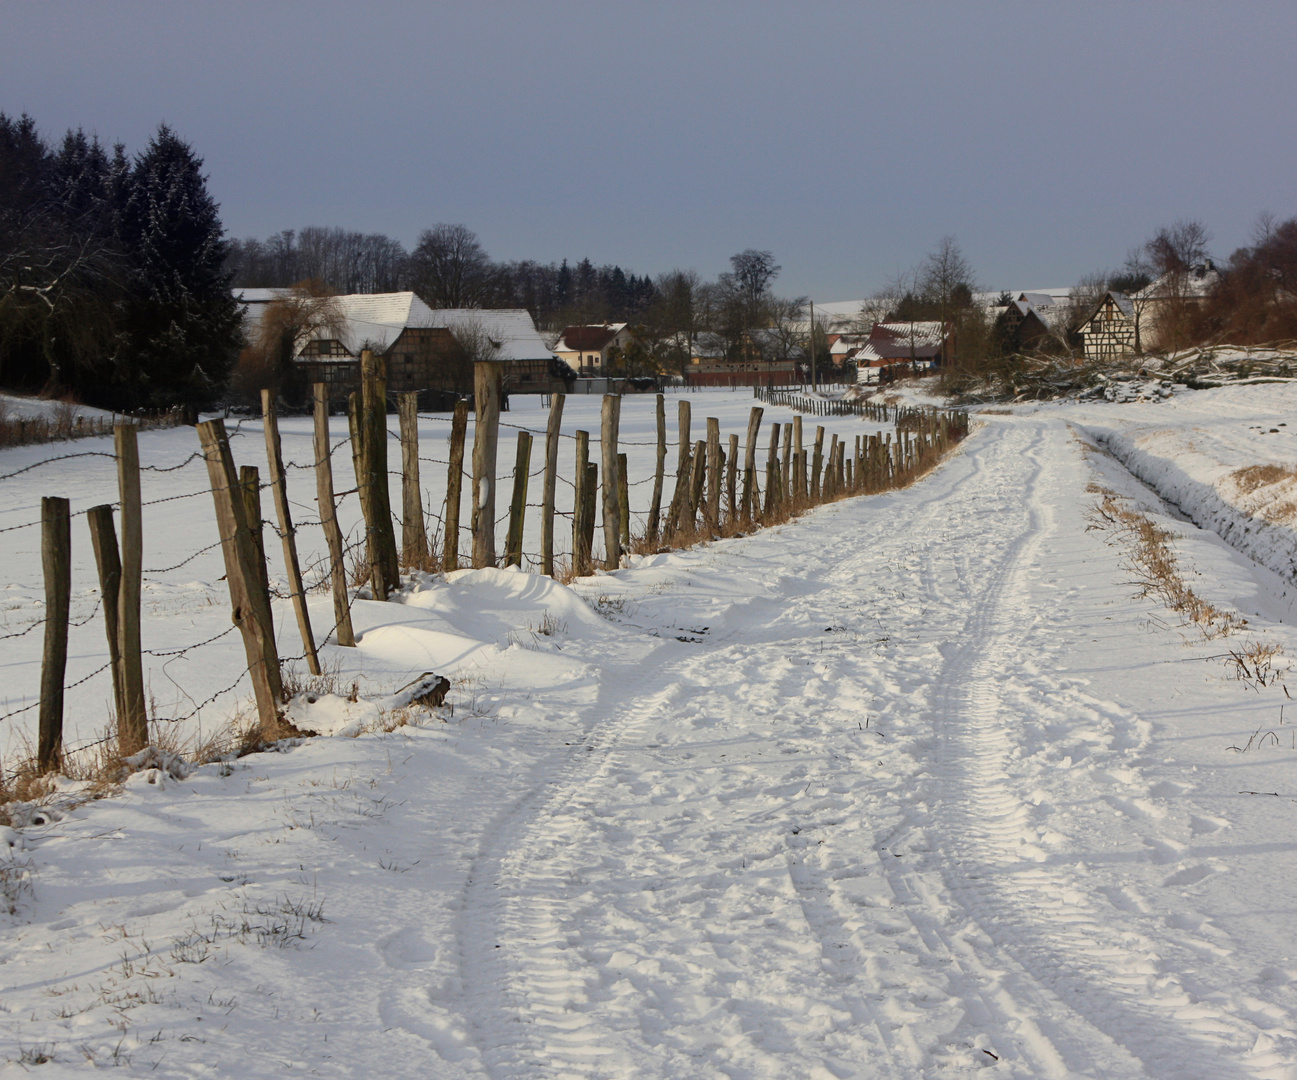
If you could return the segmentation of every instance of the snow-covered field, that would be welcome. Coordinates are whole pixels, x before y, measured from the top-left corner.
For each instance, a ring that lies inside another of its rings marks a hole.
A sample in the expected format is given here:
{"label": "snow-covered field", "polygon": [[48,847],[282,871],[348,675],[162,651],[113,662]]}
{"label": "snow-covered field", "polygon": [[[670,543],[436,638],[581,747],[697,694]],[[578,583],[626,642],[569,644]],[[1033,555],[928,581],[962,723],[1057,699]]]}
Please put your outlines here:
{"label": "snow-covered field", "polygon": [[[1264,386],[1184,393],[1157,405],[1045,405],[988,415],[951,460],[910,490],[838,503],[786,526],[564,585],[496,569],[422,581],[402,604],[357,603],[358,650],[326,649],[340,682],[374,702],[426,668],[452,675],[454,719],[319,740],[174,777],[137,773],[118,796],[69,808],[43,807],[10,834],[10,864],[1,864],[0,1071],[77,1075],[113,1065],[139,1076],[730,1077],[1297,1077],[1297,784],[1297,729],[1284,685],[1239,681],[1227,654],[1255,641],[1297,651],[1282,504],[1236,476],[1282,477],[1297,391]],[[1125,549],[1091,520],[1098,487],[1114,491],[1173,530],[1182,570],[1200,595],[1247,618],[1246,630],[1213,641],[1137,591]],[[218,633],[228,616],[216,551],[150,577],[146,646],[160,653]],[[80,457],[4,480],[0,527],[31,519],[40,494],[70,494],[75,510],[111,498],[111,461]],[[216,690],[240,666],[233,635],[151,674],[160,712]],[[145,565],[164,568],[214,539],[206,496],[154,504]],[[35,617],[40,578],[29,529],[3,535],[8,633]],[[376,707],[327,697],[294,706],[300,723],[355,734]],[[10,708],[28,701],[38,632],[3,643]],[[696,432],[706,414],[740,432],[751,398],[692,394]],[[145,500],[201,489],[201,463],[145,477]],[[176,465],[192,430],[142,435],[145,463]],[[103,726],[105,689],[71,698],[82,738]],[[650,442],[652,399],[626,403],[623,437]],[[1267,540],[1249,548],[1224,521],[1269,512]],[[93,568],[84,544],[73,602],[88,614]],[[42,446],[0,453],[0,475],[51,453]],[[257,462],[261,429],[245,423],[235,457]],[[286,457],[310,460],[306,426],[286,431]],[[593,424],[597,403],[568,402],[569,429]],[[98,644],[75,638],[75,661],[92,670]],[[632,476],[647,476],[652,447],[632,448]],[[1169,509],[1103,445],[1177,502]],[[292,652],[291,624],[280,611],[282,651]],[[426,455],[444,457],[430,427]]]}

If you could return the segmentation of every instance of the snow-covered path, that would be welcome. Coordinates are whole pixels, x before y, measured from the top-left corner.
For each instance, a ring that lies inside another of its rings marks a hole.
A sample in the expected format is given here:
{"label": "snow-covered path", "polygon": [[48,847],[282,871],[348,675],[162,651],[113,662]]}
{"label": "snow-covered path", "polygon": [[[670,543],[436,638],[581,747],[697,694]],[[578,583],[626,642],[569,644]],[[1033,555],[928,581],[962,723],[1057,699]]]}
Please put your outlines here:
{"label": "snow-covered path", "polygon": [[[1154,509],[1157,501],[1110,460],[1090,451],[1057,413],[991,418],[935,473],[906,491],[834,504],[785,527],[687,552],[653,556],[575,588],[493,570],[426,587],[399,607],[361,604],[362,654],[417,666],[458,621],[486,641],[497,610],[513,612],[514,635],[473,652],[485,711],[449,726],[317,741],[158,789],[137,778],[122,795],[27,832],[35,879],[0,959],[0,1030],[7,1046],[51,1046],[48,1075],[88,1068],[69,1047],[82,1040],[103,1065],[128,1036],[125,1072],[161,1076],[364,1075],[476,1078],[885,1078],[912,1077],[1279,1078],[1297,1077],[1297,794],[1280,687],[1249,689],[1214,659],[1232,644],[1202,640],[1150,600],[1135,600],[1122,553],[1088,525],[1096,480]],[[1295,647],[1277,579],[1186,524],[1179,549],[1209,599],[1255,597],[1249,635]],[[268,949],[223,927],[210,910],[257,918],[307,897],[327,906],[298,948]],[[1229,749],[1262,725],[1280,733],[1241,754]],[[520,647],[545,612],[556,626]]]}
{"label": "snow-covered path", "polygon": [[[1065,425],[1026,421],[1003,425],[918,488],[881,501],[826,510],[836,526],[813,551],[797,528],[752,542],[733,574],[754,584],[754,596],[721,612],[696,611],[702,639],[606,668],[602,719],[564,772],[511,815],[475,868],[463,927],[472,1014],[492,1076],[785,1076],[795,1060],[802,1076],[918,1076],[993,1064],[1013,1076],[1244,1076],[1257,1029],[1177,974],[1175,961],[1126,914],[1141,909],[1121,864],[1092,866],[1116,855],[1153,864],[1172,890],[1212,873],[1167,826],[1168,798],[1181,789],[1151,782],[1130,759],[1147,742],[1149,724],[1064,676],[1071,639],[1062,626],[1115,599],[1075,574],[1102,546],[1082,520],[1085,465]],[[1064,834],[1046,821],[1052,800],[1069,797],[1120,809],[1131,831]],[[1041,758],[1055,758],[1043,732],[1079,744],[1065,765],[1083,770],[1076,792],[1041,790]],[[1181,951],[1229,955],[1209,934]]]}

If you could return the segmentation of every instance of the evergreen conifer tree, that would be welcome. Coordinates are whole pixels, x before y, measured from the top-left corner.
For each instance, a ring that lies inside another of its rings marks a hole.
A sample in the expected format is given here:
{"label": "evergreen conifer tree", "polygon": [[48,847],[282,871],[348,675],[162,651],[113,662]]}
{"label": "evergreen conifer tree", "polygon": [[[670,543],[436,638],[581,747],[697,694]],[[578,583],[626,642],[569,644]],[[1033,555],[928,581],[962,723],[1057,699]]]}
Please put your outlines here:
{"label": "evergreen conifer tree", "polygon": [[216,204],[207,191],[202,162],[188,145],[163,124],[131,169],[119,223],[132,266],[124,324],[124,339],[118,353],[118,375],[138,404],[168,405],[178,402],[194,406],[206,403],[223,387],[240,345],[240,316],[224,266],[227,248]]}

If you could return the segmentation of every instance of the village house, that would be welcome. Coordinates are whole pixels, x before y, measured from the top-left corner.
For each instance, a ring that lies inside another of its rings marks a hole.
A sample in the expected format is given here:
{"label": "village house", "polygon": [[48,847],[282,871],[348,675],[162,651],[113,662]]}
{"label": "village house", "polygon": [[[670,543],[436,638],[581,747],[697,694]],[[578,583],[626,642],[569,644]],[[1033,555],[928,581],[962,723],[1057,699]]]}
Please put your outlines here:
{"label": "village house", "polygon": [[243,290],[239,295],[252,336],[274,301],[297,304],[300,310],[293,356],[306,383],[322,382],[330,386],[330,398],[337,401],[359,387],[359,354],[367,348],[386,359],[388,392],[418,391],[430,401],[468,395],[473,391],[473,360],[478,359],[502,364],[504,391],[515,393],[563,391],[571,375],[545,345],[526,309],[431,309],[412,292],[315,297],[304,297],[287,290]]}
{"label": "village house", "polygon": [[875,323],[865,345],[856,353],[857,383],[870,384],[889,381],[904,375],[924,373],[938,366],[943,358],[949,336],[945,325],[938,321],[920,321],[916,322]]}
{"label": "village house", "polygon": [[1119,292],[1107,291],[1077,330],[1086,360],[1109,360],[1133,354],[1136,350],[1136,310],[1129,297]]}
{"label": "village house", "polygon": [[564,328],[553,350],[557,356],[576,372],[583,375],[601,375],[605,373],[614,350],[623,349],[631,342],[632,334],[626,322],[599,324],[573,325]]}

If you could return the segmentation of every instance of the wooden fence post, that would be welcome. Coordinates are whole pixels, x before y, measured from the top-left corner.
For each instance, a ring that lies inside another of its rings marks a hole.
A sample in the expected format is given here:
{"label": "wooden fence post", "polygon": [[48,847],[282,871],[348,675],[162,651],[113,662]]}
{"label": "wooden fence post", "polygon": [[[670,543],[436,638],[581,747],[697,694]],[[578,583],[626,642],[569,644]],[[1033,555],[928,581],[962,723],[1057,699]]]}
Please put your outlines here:
{"label": "wooden fence post", "polygon": [[823,459],[823,445],[826,432],[824,426],[817,426],[812,463],[810,480],[811,484],[810,496],[813,501],[817,501],[821,498]]}
{"label": "wooden fence post", "polygon": [[690,402],[681,399],[678,403],[678,422],[679,444],[675,487],[668,515],[667,533],[672,534],[681,529],[685,508],[687,504],[690,478]]}
{"label": "wooden fence post", "polygon": [[583,503],[582,515],[583,519],[582,550],[587,574],[593,573],[593,540],[595,529],[597,495],[599,488],[598,464],[591,462],[585,465],[585,480],[582,493]]}
{"label": "wooden fence post", "polygon": [[361,395],[353,391],[348,398],[348,418],[356,492],[365,524],[365,539],[366,561],[369,571],[369,582],[373,599],[380,601],[386,600],[385,577],[381,570],[381,559],[378,549],[378,542],[372,522],[373,512],[369,499],[369,469],[365,452],[367,428],[363,411]]}
{"label": "wooden fence post", "polygon": [[565,397],[564,393],[555,393],[551,399],[545,446],[545,468],[543,482],[541,535],[541,572],[549,576],[554,577],[554,526],[556,487],[561,426]]}
{"label": "wooden fence post", "polygon": [[119,716],[122,711],[122,677],[118,623],[118,598],[121,576],[121,564],[116,534],[113,522],[113,508],[109,503],[90,508],[86,514],[100,583],[101,597],[114,691],[114,711]]}
{"label": "wooden fence post", "polygon": [[579,429],[575,434],[576,450],[572,536],[572,568],[575,576],[587,576],[590,572],[590,551],[585,542],[586,532],[586,498],[587,468],[589,464],[589,432]]}
{"label": "wooden fence post", "polygon": [[223,421],[216,419],[196,425],[208,470],[232,604],[232,616],[242,635],[249,672],[253,685],[263,739],[274,739],[280,732],[279,703],[282,697],[282,685],[268,598],[259,591],[254,549]]}
{"label": "wooden fence post", "polygon": [[708,417],[706,422],[707,436],[707,477],[706,520],[707,528],[714,533],[719,530],[720,518],[721,472],[721,448],[719,418]]}
{"label": "wooden fence post", "polygon": [[620,496],[618,480],[618,440],[620,405],[621,400],[618,395],[604,394],[601,417],[601,439],[603,482],[603,517],[605,548],[605,569],[616,570],[620,564]]}
{"label": "wooden fence post", "polygon": [[738,435],[731,432],[728,437],[728,451],[726,463],[726,482],[727,519],[730,523],[737,519],[737,485]]}
{"label": "wooden fence post", "polygon": [[657,435],[656,460],[653,489],[645,536],[650,545],[656,543],[659,531],[665,464],[667,453],[664,395],[660,393],[656,395],[656,431]]}
{"label": "wooden fence post", "polygon": [[756,443],[763,412],[762,407],[752,407],[749,420],[745,455],[742,515],[745,521],[751,521],[758,508],[754,501],[754,493],[756,485],[755,468],[757,447]]}
{"label": "wooden fence post", "polygon": [[446,505],[444,531],[443,569],[448,572],[459,569],[459,542],[461,498],[463,475],[463,463],[466,439],[468,402],[464,400],[458,400],[454,409],[450,439]]}
{"label": "wooden fence post", "polygon": [[807,478],[803,440],[802,417],[798,414],[793,416],[793,448],[795,479],[794,483],[796,498],[800,501],[805,501],[808,495]]}
{"label": "wooden fence post", "polygon": [[314,450],[316,461],[317,501],[321,522],[329,552],[331,587],[335,620],[334,635],[339,646],[355,647],[355,638],[350,616],[350,601],[346,576],[343,537],[337,520],[332,468],[329,420],[328,387],[323,383],[315,383],[314,388]]}
{"label": "wooden fence post", "polygon": [[499,364],[491,361],[479,361],[474,364],[475,390],[475,426],[472,465],[472,502],[471,521],[472,543],[472,566],[476,569],[496,566],[495,531],[497,445],[502,384],[502,370]]}
{"label": "wooden fence post", "polygon": [[296,545],[294,528],[287,496],[285,471],[283,465],[281,443],[273,394],[268,390],[262,390],[264,427],[270,483],[278,521],[291,600],[302,641],[309,671],[315,676],[322,673],[309,616]]}
{"label": "wooden fence post", "polygon": [[411,391],[398,395],[399,426],[402,455],[402,561],[408,568],[429,569],[429,554],[426,525],[423,512],[420,472],[417,392]]}
{"label": "wooden fence post", "polygon": [[697,513],[704,500],[706,473],[706,441],[698,440],[695,444],[692,456],[692,468],[685,512],[685,519],[688,531],[693,532],[697,526]]}
{"label": "wooden fence post", "polygon": [[785,502],[791,501],[792,493],[791,457],[792,435],[792,423],[784,422],[783,427],[782,460],[781,465],[781,496]]}
{"label": "wooden fence post", "polygon": [[361,426],[364,433],[361,444],[365,482],[361,489],[363,506],[367,507],[366,514],[367,525],[374,539],[374,565],[381,579],[375,588],[375,599],[384,599],[400,585],[399,562],[392,519],[388,474],[385,361],[368,350],[362,350],[361,361],[362,387],[362,415]]}
{"label": "wooden fence post", "polygon": [[524,525],[532,438],[528,431],[518,431],[516,458],[505,552],[505,566],[521,566]]}
{"label": "wooden fence post", "polygon": [[269,603],[269,590],[268,573],[264,547],[263,520],[261,508],[259,471],[256,466],[246,465],[239,468],[239,479],[244,508],[244,512],[256,557],[257,584]]}
{"label": "wooden fence post", "polygon": [[630,530],[629,489],[627,454],[619,452],[617,456],[618,460],[619,521],[620,544],[623,551],[630,547]]}
{"label": "wooden fence post", "polygon": [[136,426],[120,422],[114,428],[122,524],[121,547],[121,576],[118,598],[119,648],[122,672],[122,708],[118,716],[119,753],[127,757],[144,748],[148,742],[147,718],[143,678],[140,627],[140,601],[142,582],[142,513],[137,433]]}
{"label": "wooden fence post", "polygon": [[42,774],[57,770],[61,762],[63,729],[64,683],[66,670],[70,606],[71,560],[70,505],[66,498],[45,496],[42,500],[42,559],[45,595],[45,619],[38,735],[38,769]]}

